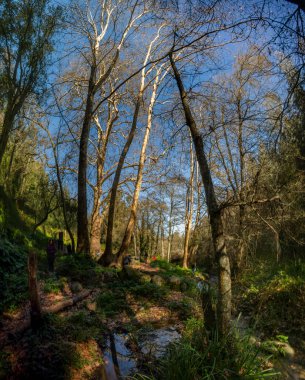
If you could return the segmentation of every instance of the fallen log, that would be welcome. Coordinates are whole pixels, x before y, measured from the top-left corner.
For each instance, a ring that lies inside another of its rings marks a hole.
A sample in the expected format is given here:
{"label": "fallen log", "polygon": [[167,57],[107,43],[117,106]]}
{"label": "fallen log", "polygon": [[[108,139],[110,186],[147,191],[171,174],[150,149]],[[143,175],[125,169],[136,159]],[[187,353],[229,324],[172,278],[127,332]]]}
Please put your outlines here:
{"label": "fallen log", "polygon": [[[42,307],[42,316],[52,313],[57,313],[65,309],[74,305],[88,297],[95,290],[93,289],[91,290],[85,290],[76,295],[69,299],[67,299],[53,305],[46,307]],[[21,322],[18,326],[11,330],[3,332],[0,337],[0,349],[7,344],[11,338],[18,336],[28,329],[31,325],[31,320],[32,319],[28,318]]]}
{"label": "fallen log", "polygon": [[88,297],[93,291],[94,290],[85,290],[69,299],[63,301],[47,307],[42,308],[44,314],[51,313],[56,313],[74,305],[79,302]]}

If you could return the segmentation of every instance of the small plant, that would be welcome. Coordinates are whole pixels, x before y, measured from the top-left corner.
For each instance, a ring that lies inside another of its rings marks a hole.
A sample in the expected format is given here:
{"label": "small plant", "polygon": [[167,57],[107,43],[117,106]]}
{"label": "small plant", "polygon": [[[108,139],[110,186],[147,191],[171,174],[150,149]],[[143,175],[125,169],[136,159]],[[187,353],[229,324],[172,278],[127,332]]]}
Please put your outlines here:
{"label": "small plant", "polygon": [[282,335],[276,335],[276,339],[281,342],[284,343],[288,343],[288,336]]}
{"label": "small plant", "polygon": [[162,298],[167,293],[167,289],[165,287],[161,287],[152,283],[145,283],[141,284],[137,284],[133,286],[127,288],[129,292],[137,296],[143,297],[147,297],[151,299],[158,300]]}
{"label": "small plant", "polygon": [[50,293],[59,294],[64,288],[65,284],[67,284],[67,279],[65,278],[56,279],[55,277],[50,277],[45,281],[43,289],[45,293]]}

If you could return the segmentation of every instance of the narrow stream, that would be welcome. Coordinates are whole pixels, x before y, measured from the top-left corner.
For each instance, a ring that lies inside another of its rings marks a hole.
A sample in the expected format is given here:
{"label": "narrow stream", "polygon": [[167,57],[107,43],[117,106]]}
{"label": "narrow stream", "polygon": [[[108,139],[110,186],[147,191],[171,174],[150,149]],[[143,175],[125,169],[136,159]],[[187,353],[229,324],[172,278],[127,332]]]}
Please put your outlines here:
{"label": "narrow stream", "polygon": [[103,356],[106,375],[108,380],[122,380],[131,376],[137,372],[138,359],[141,356],[149,357],[153,359],[160,358],[165,354],[167,346],[171,343],[179,340],[181,336],[174,326],[170,327],[160,328],[151,331],[147,331],[140,335],[138,344],[139,352],[133,352],[128,347],[128,334],[121,334],[109,333],[107,341],[107,345]]}
{"label": "narrow stream", "polygon": [[104,352],[104,361],[107,380],[117,380],[124,379],[128,376],[131,375],[137,366],[137,362],[135,354],[130,351],[126,346],[128,335],[126,334],[116,334],[110,333],[108,337],[107,346],[106,350]]}

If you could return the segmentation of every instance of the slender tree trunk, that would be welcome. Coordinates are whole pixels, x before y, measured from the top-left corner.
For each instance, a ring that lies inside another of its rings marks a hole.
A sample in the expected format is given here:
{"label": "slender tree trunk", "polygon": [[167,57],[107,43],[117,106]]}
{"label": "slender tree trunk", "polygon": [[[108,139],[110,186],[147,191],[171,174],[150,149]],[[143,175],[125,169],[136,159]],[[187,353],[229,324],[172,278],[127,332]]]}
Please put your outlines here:
{"label": "slender tree trunk", "polygon": [[7,184],[7,180],[8,180],[10,176],[13,163],[16,150],[17,144],[18,146],[18,141],[16,140],[15,139],[12,151],[10,156],[9,165],[5,176],[6,182]]}
{"label": "slender tree trunk", "polygon": [[28,276],[29,290],[31,309],[31,326],[33,330],[37,330],[41,323],[42,319],[42,313],[39,294],[38,290],[37,277],[37,257],[34,252],[30,252],[28,258]]}
{"label": "slender tree trunk", "polygon": [[241,270],[243,266],[245,261],[246,251],[246,245],[245,224],[245,207],[246,206],[243,205],[239,206],[239,241],[237,250],[235,274],[237,275]]}
{"label": "slender tree trunk", "polygon": [[102,218],[100,210],[101,206],[101,202],[102,190],[101,182],[103,174],[104,158],[100,157],[100,153],[98,151],[97,166],[97,174],[96,185],[94,189],[93,209],[92,214],[91,222],[90,241],[90,256],[95,257],[101,250],[100,240],[101,236],[101,228]]}
{"label": "slender tree trunk", "polygon": [[133,235],[134,250],[134,256],[137,257],[137,244],[136,233],[134,230]]}
{"label": "slender tree trunk", "polygon": [[158,255],[158,250],[160,238],[161,226],[161,219],[162,215],[160,215],[160,218],[158,222],[157,233],[156,237],[156,241],[154,251],[154,255]]}
{"label": "slender tree trunk", "polygon": [[115,257],[112,252],[113,229],[114,225],[115,207],[116,197],[120,179],[121,174],[126,157],[134,137],[137,125],[137,121],[138,117],[143,93],[141,89],[137,98],[132,124],[128,135],[127,140],[121,153],[115,174],[111,190],[108,215],[106,242],[105,252],[104,253],[99,261],[103,265],[108,266],[114,261]]}
{"label": "slender tree trunk", "polygon": [[143,68],[141,72],[141,78],[140,87],[136,102],[135,109],[133,117],[132,124],[128,137],[120,157],[113,182],[111,192],[109,207],[107,228],[106,243],[105,251],[103,255],[100,260],[100,263],[106,266],[111,264],[116,258],[113,254],[112,251],[113,227],[114,223],[115,205],[116,197],[121,173],[125,160],[127,154],[134,137],[137,125],[138,117],[141,103],[143,99],[143,94],[145,89],[146,65],[148,61],[151,51],[154,40],[150,44],[144,61]]}
{"label": "slender tree trunk", "polygon": [[65,197],[63,185],[60,170],[57,153],[56,150],[56,146],[53,140],[49,130],[44,125],[39,123],[38,125],[47,133],[52,147],[53,155],[55,163],[57,179],[59,186],[60,195],[63,214],[66,229],[69,235],[70,241],[71,241],[71,245],[72,253],[76,252],[75,251],[75,242],[73,234],[69,224],[67,214]]}
{"label": "slender tree trunk", "polygon": [[195,163],[196,167],[196,177],[197,195],[197,206],[196,213],[195,228],[199,225],[201,212],[201,185],[199,169],[198,161],[196,159]]}
{"label": "slender tree trunk", "polygon": [[170,262],[171,255],[172,231],[172,218],[174,205],[173,202],[173,193],[171,193],[170,196],[170,207],[169,224],[168,238],[167,255],[167,261]]}
{"label": "slender tree trunk", "polygon": [[101,242],[100,244],[101,234],[102,217],[100,212],[101,202],[100,198],[101,196],[101,192],[97,191],[94,195],[94,207],[92,215],[91,223],[90,240],[90,254],[93,258],[97,256],[101,251]]}
{"label": "slender tree trunk", "polygon": [[[239,92],[237,102],[238,126],[238,144],[240,167],[239,171],[240,173],[240,180],[239,199],[241,203],[245,201],[244,193],[245,175],[245,157],[243,131],[243,118],[241,100],[241,95]],[[245,222],[245,206],[240,204],[239,209],[239,244],[237,252],[236,263],[236,274],[240,273],[241,269],[244,264],[246,253],[246,249]]]}
{"label": "slender tree trunk", "polygon": [[275,232],[276,251],[276,255],[277,263],[279,263],[281,256],[282,251],[280,241],[280,234],[276,231]]}
{"label": "slender tree trunk", "polygon": [[88,147],[88,143],[90,131],[94,101],[96,74],[97,69],[94,63],[91,67],[88,88],[85,113],[84,118],[80,140],[78,174],[78,197],[77,220],[77,252],[89,253],[90,250],[88,224],[87,207],[87,167],[88,159],[87,155]]}
{"label": "slender tree trunk", "polygon": [[209,165],[204,150],[203,140],[195,121],[191,111],[187,94],[185,90],[178,70],[171,54],[170,59],[184,111],[186,122],[191,132],[196,154],[200,169],[206,197],[207,206],[209,214],[213,243],[218,265],[219,276],[218,283],[219,293],[217,309],[218,313],[218,326],[220,334],[223,335],[227,333],[230,327],[231,311],[231,281],[230,260],[227,252],[225,239],[224,235],[222,215],[217,203]]}
{"label": "slender tree trunk", "polygon": [[96,185],[94,188],[94,194],[93,209],[91,221],[90,242],[90,253],[94,258],[96,254],[101,252],[101,244],[100,244],[102,220],[101,209],[102,184],[103,180],[104,166],[109,138],[114,124],[118,117],[118,114],[116,108],[113,113],[110,108],[109,111],[107,125],[106,130],[104,136],[103,133],[102,128],[97,118],[96,122],[98,129],[98,148],[97,157],[96,180]]}
{"label": "slender tree trunk", "polygon": [[165,259],[164,246],[164,231],[163,220],[161,223],[161,256],[163,260]]}
{"label": "slender tree trunk", "polygon": [[159,80],[159,72],[158,72],[154,83],[152,92],[148,111],[147,124],[144,136],[139,160],[137,177],[135,187],[130,213],[130,216],[120,248],[117,254],[116,263],[121,266],[124,256],[128,251],[130,245],[133,232],[136,221],[136,217],[139,197],[140,194],[146,157],[146,151],[149,140],[152,124],[153,110],[156,98]]}
{"label": "slender tree trunk", "polygon": [[192,141],[190,135],[190,178],[187,191],[186,198],[186,202],[185,225],[185,232],[184,245],[183,264],[183,268],[188,268],[189,244],[190,235],[192,224],[193,207],[194,197],[194,159]]}
{"label": "slender tree trunk", "polygon": [[6,149],[9,138],[10,133],[13,128],[14,119],[14,115],[7,111],[5,114],[1,130],[0,141],[0,166],[2,163],[3,157]]}
{"label": "slender tree trunk", "polygon": [[7,106],[4,115],[3,123],[1,128],[0,143],[0,167],[2,162],[6,149],[9,139],[11,133],[14,127],[14,122],[16,117],[20,112],[26,98],[26,93],[21,94],[17,91],[16,95],[10,92],[9,98],[7,102]]}
{"label": "slender tree trunk", "polygon": [[262,220],[270,229],[274,235],[275,242],[276,256],[277,262],[279,262],[281,255],[281,250],[282,252],[280,241],[280,235],[276,228],[264,218],[257,212],[258,215]]}

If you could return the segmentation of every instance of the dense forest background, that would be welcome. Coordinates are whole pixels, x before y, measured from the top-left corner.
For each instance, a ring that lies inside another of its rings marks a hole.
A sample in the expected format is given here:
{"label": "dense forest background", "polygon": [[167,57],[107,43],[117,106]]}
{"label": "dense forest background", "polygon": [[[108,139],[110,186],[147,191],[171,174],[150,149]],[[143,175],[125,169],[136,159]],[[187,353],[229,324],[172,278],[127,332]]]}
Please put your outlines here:
{"label": "dense forest background", "polygon": [[[1,292],[0,303],[2,311],[16,307],[27,298],[27,252],[35,251],[43,263],[48,239],[56,239],[63,233],[62,255],[84,254],[103,267],[121,267],[126,254],[145,262],[153,258],[178,264],[185,268],[201,268],[207,273],[218,273],[218,327],[223,334],[227,331],[234,304],[234,285],[263,261],[265,271],[279,270],[287,283],[290,283],[282,266],[288,265],[292,273],[304,273],[305,217],[305,99],[304,76],[305,39],[304,28],[305,7],[302,1],[271,0],[249,1],[196,0],[186,1],[106,0],[74,1],[28,0],[1,0],[0,5],[0,271]],[[301,328],[304,311],[299,311],[297,330]],[[304,290],[304,283],[299,284],[290,292]],[[292,309],[304,298],[301,291]]]}

